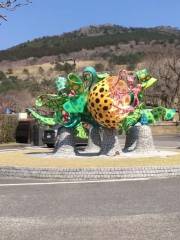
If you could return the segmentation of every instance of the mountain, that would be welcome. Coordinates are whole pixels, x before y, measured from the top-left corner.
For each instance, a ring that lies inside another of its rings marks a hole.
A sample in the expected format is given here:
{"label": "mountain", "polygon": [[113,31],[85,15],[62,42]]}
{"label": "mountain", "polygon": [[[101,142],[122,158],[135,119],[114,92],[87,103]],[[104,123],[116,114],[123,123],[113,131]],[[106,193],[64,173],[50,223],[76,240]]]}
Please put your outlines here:
{"label": "mountain", "polygon": [[13,47],[6,50],[0,51],[0,61],[5,60],[15,60],[15,61],[32,57],[35,58],[41,58],[45,56],[51,56],[65,54],[69,54],[73,52],[79,52],[84,49],[91,50],[95,49],[99,47],[116,46],[120,44],[127,44],[133,41],[135,45],[143,42],[145,45],[153,43],[154,44],[174,44],[179,47],[180,43],[180,30],[176,28],[160,26],[161,27],[148,28],[144,28],[124,27],[117,25],[105,24],[107,25],[91,26],[82,28],[78,30],[60,35],[54,36],[49,36],[35,39],[31,41],[26,42]]}
{"label": "mountain", "polygon": [[[104,25],[84,27],[78,30],[57,36],[49,36],[36,39],[15,46],[6,50],[0,51],[0,97],[4,98],[12,99],[12,104],[22,110],[31,105],[32,98],[44,93],[53,93],[56,91],[54,87],[54,80],[58,75],[65,76],[70,72],[75,71],[81,74],[85,66],[94,66],[98,72],[105,71],[115,75],[122,69],[134,70],[144,68],[149,69],[152,75],[159,80],[155,86],[147,91],[146,96],[146,102],[152,106],[161,105],[168,107],[178,108],[180,100],[180,96],[179,92],[180,86],[179,80],[180,72],[180,30],[176,28],[160,26],[152,28],[140,28],[124,27],[117,25],[106,24]],[[24,97],[28,100],[26,103]]]}

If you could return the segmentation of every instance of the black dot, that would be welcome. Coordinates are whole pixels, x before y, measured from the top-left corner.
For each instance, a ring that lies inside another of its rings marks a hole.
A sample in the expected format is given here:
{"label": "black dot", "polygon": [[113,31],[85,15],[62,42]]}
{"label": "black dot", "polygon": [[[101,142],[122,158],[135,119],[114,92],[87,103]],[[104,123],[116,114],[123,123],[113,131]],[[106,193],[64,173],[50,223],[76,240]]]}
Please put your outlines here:
{"label": "black dot", "polygon": [[97,96],[98,94],[99,93],[94,94]]}
{"label": "black dot", "polygon": [[96,100],[96,103],[98,103],[100,102],[99,98],[96,98],[95,102]]}
{"label": "black dot", "polygon": [[108,102],[107,98],[105,101],[104,99],[104,103],[107,103]]}
{"label": "black dot", "polygon": [[115,121],[111,121],[114,123],[115,123]]}
{"label": "black dot", "polygon": [[107,123],[111,122],[109,120],[105,120],[106,124]]}
{"label": "black dot", "polygon": [[107,111],[105,110],[108,110],[108,106],[104,106],[103,109],[103,110]]}
{"label": "black dot", "polygon": [[105,97],[103,96],[105,95],[101,94],[101,98]]}
{"label": "black dot", "polygon": [[93,89],[94,92],[97,88],[97,87],[96,85]]}
{"label": "black dot", "polygon": [[100,88],[99,92],[104,92],[104,88]]}
{"label": "black dot", "polygon": [[103,116],[100,112],[99,117],[102,118],[103,118]]}
{"label": "black dot", "polygon": [[98,111],[101,109],[97,108],[97,112]]}
{"label": "black dot", "polygon": [[91,103],[91,106],[94,107],[94,103]]}

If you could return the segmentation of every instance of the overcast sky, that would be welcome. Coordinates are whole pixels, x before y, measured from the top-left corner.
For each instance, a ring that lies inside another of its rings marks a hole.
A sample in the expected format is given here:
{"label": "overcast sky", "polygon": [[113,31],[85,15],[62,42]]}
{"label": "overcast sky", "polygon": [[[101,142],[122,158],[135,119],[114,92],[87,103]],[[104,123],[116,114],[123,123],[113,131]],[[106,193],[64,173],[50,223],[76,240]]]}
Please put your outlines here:
{"label": "overcast sky", "polygon": [[125,26],[144,27],[161,26],[159,25],[171,26],[180,28],[180,0],[88,0],[32,0],[33,3],[29,6],[22,7],[13,12],[7,12],[8,22],[4,22],[0,27],[0,49],[5,49],[34,38],[51,35],[58,35],[65,32],[77,29],[84,26],[102,24],[106,23],[117,24]]}

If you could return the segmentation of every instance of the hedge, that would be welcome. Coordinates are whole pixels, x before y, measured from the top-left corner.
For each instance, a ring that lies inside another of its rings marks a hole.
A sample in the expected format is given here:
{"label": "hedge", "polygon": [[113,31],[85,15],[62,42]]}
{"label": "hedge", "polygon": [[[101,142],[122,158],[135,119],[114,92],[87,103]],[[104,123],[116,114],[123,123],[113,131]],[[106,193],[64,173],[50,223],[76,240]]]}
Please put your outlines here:
{"label": "hedge", "polygon": [[13,142],[15,141],[15,133],[18,123],[18,119],[16,115],[0,114],[0,143],[4,143]]}

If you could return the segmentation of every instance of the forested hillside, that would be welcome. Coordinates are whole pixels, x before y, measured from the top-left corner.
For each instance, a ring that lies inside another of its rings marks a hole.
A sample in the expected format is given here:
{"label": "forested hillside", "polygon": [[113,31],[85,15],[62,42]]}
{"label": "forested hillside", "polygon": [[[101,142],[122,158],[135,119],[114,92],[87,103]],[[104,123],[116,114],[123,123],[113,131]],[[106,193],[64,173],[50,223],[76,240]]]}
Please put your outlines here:
{"label": "forested hillside", "polygon": [[81,51],[83,49],[93,49],[97,47],[103,47],[111,45],[126,44],[132,41],[134,41],[136,45],[140,42],[144,42],[145,44],[149,44],[153,41],[158,44],[172,43],[176,44],[176,46],[180,44],[180,31],[175,29],[159,27],[160,28],[126,28],[116,25],[104,25],[100,26],[92,26],[58,36],[45,37],[36,39],[19,45],[4,51],[0,51],[0,60],[16,60],[25,59],[31,57],[36,57],[40,58],[44,56],[49,56],[61,54],[68,54],[68,53]]}

